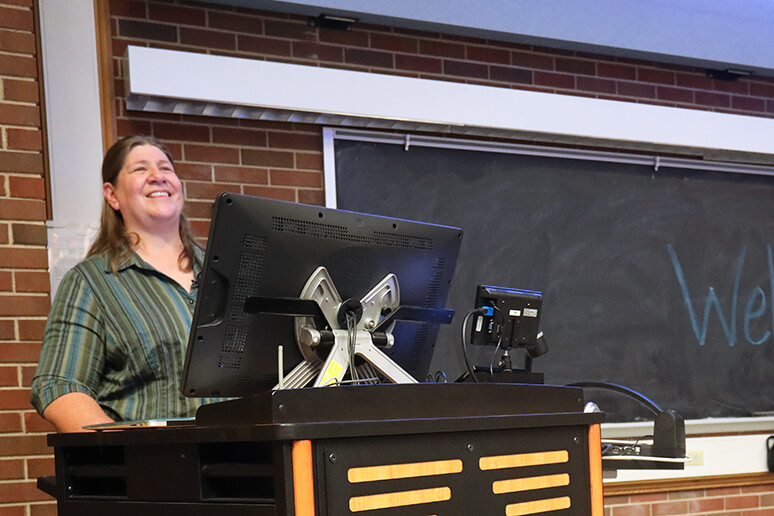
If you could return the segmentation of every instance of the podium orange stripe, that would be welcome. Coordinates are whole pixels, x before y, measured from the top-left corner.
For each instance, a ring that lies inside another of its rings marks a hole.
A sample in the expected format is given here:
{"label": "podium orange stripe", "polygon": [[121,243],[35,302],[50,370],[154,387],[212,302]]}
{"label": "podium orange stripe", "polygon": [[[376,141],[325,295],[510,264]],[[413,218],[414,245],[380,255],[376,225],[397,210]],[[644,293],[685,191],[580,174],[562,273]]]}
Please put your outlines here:
{"label": "podium orange stripe", "polygon": [[294,441],[292,448],[293,485],[295,509],[295,516],[315,516],[314,487],[314,473],[312,459],[312,446],[311,441],[307,440],[301,441]]}
{"label": "podium orange stripe", "polygon": [[603,481],[601,451],[601,428],[599,424],[589,426],[589,458],[591,498],[591,516],[603,516],[604,512],[603,485]]}

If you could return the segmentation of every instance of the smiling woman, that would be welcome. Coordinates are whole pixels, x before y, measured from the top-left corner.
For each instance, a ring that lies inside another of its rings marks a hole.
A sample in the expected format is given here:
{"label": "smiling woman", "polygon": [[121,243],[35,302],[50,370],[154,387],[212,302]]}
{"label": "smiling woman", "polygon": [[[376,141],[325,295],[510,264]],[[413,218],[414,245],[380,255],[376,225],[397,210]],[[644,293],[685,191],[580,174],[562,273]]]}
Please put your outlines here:
{"label": "smiling woman", "polygon": [[100,230],[86,258],[65,275],[53,303],[46,328],[38,370],[33,380],[31,400],[34,407],[61,432],[80,431],[84,425],[114,421],[192,416],[201,403],[209,401],[186,398],[180,393],[179,381],[197,290],[193,281],[201,266],[203,251],[195,242],[189,225],[182,212],[184,202],[181,183],[175,172],[172,155],[162,143],[152,137],[134,136],[117,141],[106,153],[102,167],[104,202]]}

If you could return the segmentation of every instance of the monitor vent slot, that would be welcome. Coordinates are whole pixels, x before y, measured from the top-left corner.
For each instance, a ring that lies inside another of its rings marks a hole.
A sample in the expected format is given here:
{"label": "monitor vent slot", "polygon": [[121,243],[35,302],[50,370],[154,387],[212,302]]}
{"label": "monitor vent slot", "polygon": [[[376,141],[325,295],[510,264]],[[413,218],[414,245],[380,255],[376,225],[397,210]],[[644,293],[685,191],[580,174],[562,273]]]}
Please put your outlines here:
{"label": "monitor vent slot", "polygon": [[374,232],[374,243],[383,246],[407,248],[423,250],[432,250],[434,246],[433,239],[402,234],[381,232]]}
{"label": "monitor vent slot", "polygon": [[342,226],[282,217],[273,217],[273,230],[279,232],[287,232],[312,237],[368,243],[369,238],[349,234],[346,227]]}
{"label": "monitor vent slot", "polygon": [[384,232],[374,232],[372,237],[363,236],[350,234],[345,226],[342,226],[282,217],[273,217],[273,230],[277,232],[288,232],[306,236],[347,241],[356,243],[424,250],[432,250],[434,246],[434,239],[403,234]]}
{"label": "monitor vent slot", "polygon": [[[243,353],[246,344],[247,322],[247,315],[243,309],[246,299],[258,293],[263,270],[264,256],[266,249],[266,239],[252,235],[244,235],[240,256],[239,269],[233,296],[228,315],[228,321],[224,339],[221,349],[223,353]],[[235,359],[221,356],[221,361],[235,363]],[[231,367],[238,369],[241,365],[241,358],[238,364]]]}
{"label": "monitor vent slot", "polygon": [[425,307],[434,307],[438,306],[438,298],[441,286],[441,282],[445,274],[446,264],[446,260],[443,258],[437,258],[433,266],[433,273],[431,278],[428,282],[425,299]]}

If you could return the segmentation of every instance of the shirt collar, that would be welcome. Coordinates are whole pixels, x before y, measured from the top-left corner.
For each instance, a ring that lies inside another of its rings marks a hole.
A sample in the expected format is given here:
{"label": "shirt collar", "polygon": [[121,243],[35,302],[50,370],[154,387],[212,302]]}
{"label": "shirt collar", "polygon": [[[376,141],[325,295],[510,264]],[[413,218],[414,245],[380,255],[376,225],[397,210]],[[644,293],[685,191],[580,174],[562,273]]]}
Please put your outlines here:
{"label": "shirt collar", "polygon": [[[117,267],[118,273],[130,267],[135,267],[148,270],[154,270],[152,266],[146,262],[135,252],[131,251],[130,255]],[[193,266],[194,278],[200,273],[203,264],[204,256],[204,250],[196,245],[194,248],[194,261]],[[106,256],[105,259],[105,271],[110,273],[110,266]]]}

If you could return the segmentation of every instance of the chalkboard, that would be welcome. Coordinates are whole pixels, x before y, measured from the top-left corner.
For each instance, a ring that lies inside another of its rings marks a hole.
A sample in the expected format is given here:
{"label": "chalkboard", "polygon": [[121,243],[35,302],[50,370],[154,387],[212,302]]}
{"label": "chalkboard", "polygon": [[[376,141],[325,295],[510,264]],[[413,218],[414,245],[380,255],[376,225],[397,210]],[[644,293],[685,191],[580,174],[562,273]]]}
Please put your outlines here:
{"label": "chalkboard", "polygon": [[[661,168],[647,166],[446,149],[339,140],[335,142],[337,204],[339,208],[462,227],[464,238],[448,304],[458,312],[452,325],[441,330],[431,370],[443,370],[451,381],[464,371],[459,329],[464,315],[473,308],[476,285],[485,284],[543,291],[542,326],[550,351],[534,361],[533,370],[545,373],[546,382],[559,385],[583,381],[604,381],[620,384],[644,394],[665,409],[675,409],[686,418],[753,416],[774,410],[774,178],[769,176]],[[586,397],[602,400],[609,420],[650,419],[651,415],[626,398],[591,392]],[[494,347],[469,347],[473,363],[489,366]]]}

